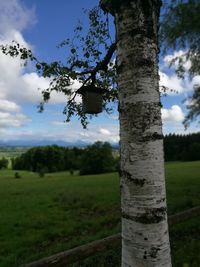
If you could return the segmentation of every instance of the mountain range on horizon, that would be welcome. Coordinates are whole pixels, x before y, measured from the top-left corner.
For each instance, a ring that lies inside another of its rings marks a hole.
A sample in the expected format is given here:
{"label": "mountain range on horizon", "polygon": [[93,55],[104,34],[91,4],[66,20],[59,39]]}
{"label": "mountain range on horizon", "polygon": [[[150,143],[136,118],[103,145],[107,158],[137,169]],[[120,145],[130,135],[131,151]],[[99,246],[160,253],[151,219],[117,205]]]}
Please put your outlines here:
{"label": "mountain range on horizon", "polygon": [[[93,144],[92,143],[79,140],[68,142],[70,141],[56,140],[8,140],[4,141],[0,141],[0,147],[7,147],[11,146],[14,147],[20,146],[18,147],[28,147],[41,146],[56,145],[66,147],[85,147],[91,144]],[[118,143],[112,143],[111,145],[115,148],[119,147]]]}

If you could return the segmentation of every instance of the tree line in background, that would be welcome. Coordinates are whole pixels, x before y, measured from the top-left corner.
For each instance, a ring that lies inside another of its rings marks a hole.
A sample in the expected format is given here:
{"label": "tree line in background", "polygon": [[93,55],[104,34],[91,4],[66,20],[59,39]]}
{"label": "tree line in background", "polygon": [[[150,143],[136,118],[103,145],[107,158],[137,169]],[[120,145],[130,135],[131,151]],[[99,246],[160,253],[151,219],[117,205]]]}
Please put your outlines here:
{"label": "tree line in background", "polygon": [[20,156],[12,159],[12,168],[15,170],[26,170],[41,173],[63,171],[70,171],[72,174],[74,170],[79,170],[81,175],[88,174],[95,174],[116,171],[118,163],[118,159],[113,156],[113,151],[112,147],[109,143],[97,142],[89,146],[84,149],[75,147],[71,148],[61,147],[56,145],[41,147],[34,147],[30,149],[24,153]]}
{"label": "tree line in background", "polygon": [[[94,174],[118,171],[119,161],[119,155],[117,151],[113,149],[111,145],[107,142],[97,142],[84,148],[72,147],[74,148],[61,147],[56,145],[40,147],[34,147],[17,157],[12,159],[12,168],[15,170],[26,170],[41,173],[61,171],[70,171],[72,174],[74,170],[79,170],[81,175],[88,174]],[[171,134],[164,136],[164,141],[165,161],[189,161],[200,160],[200,133],[194,133],[196,134],[183,135]],[[0,161],[0,169],[7,168],[9,161],[4,156]]]}
{"label": "tree line in background", "polygon": [[165,161],[191,161],[200,160],[200,133],[194,133],[196,134],[182,135],[170,134],[166,136],[165,135],[164,141]]}

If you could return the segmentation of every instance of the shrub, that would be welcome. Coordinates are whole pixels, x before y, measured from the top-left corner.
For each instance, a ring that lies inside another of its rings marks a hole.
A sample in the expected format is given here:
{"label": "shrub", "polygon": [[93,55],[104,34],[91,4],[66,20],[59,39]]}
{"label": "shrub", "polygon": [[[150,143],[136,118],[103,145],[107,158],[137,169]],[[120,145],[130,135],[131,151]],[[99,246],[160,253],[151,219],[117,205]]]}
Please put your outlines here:
{"label": "shrub", "polygon": [[70,171],[70,175],[73,175],[74,174],[74,170],[72,169],[70,169],[69,173]]}
{"label": "shrub", "polygon": [[15,172],[15,175],[14,175],[16,179],[22,178],[21,177],[21,175],[17,172]]}
{"label": "shrub", "polygon": [[37,171],[40,178],[43,178],[45,175],[47,171],[48,170],[44,167],[42,168]]}

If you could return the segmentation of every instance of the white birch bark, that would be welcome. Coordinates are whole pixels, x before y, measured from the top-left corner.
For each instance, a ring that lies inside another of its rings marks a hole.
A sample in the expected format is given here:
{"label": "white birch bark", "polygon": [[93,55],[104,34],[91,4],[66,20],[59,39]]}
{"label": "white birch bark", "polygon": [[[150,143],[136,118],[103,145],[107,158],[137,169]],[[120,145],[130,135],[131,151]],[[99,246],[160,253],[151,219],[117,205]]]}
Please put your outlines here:
{"label": "white birch bark", "polygon": [[117,33],[117,53],[119,100],[120,130],[121,182],[122,233],[122,267],[171,267],[170,250],[167,220],[165,182],[164,171],[163,148],[163,139],[161,118],[159,89],[158,62],[157,28],[160,8],[160,0],[106,0],[101,2],[108,5],[107,7],[115,17]]}

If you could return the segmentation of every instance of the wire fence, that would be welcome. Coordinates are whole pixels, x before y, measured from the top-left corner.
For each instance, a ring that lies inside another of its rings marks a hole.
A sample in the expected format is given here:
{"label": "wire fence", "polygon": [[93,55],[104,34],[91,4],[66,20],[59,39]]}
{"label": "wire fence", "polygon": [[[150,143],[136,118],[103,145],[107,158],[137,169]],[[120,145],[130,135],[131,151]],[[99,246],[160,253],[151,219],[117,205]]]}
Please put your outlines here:
{"label": "wire fence", "polygon": [[[19,266],[22,267],[65,267],[69,265],[70,264],[83,260],[96,254],[97,253],[106,251],[120,246],[121,242],[121,234],[120,233],[113,235],[84,245],[65,251],[61,252],[45,258],[26,264]],[[169,216],[168,220],[169,226],[174,225],[185,221],[191,219],[200,215],[200,206],[198,206],[171,216]]]}

